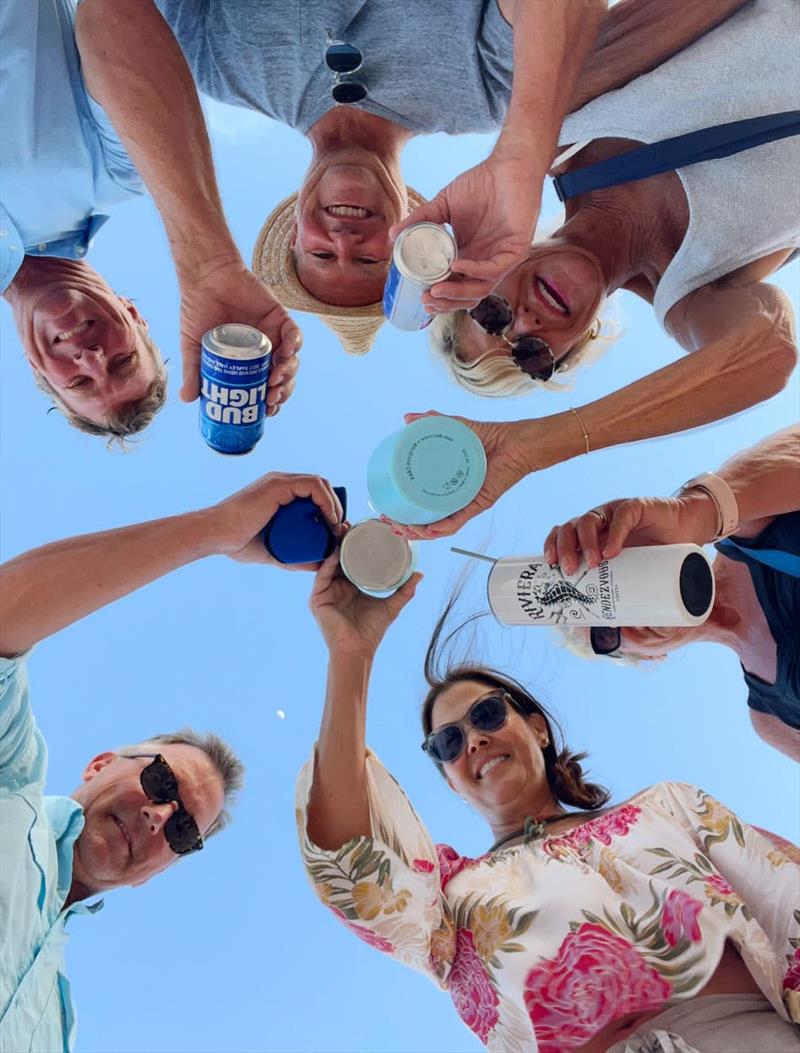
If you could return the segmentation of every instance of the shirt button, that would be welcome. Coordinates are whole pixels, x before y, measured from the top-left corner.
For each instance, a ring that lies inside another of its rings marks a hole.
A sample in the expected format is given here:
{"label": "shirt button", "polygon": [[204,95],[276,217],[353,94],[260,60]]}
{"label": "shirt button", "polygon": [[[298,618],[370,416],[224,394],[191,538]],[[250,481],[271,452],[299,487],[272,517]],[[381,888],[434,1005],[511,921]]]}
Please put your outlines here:
{"label": "shirt button", "polygon": [[45,251],[47,247],[47,243],[39,243],[38,246],[38,250],[41,251]]}
{"label": "shirt button", "polygon": [[8,231],[5,229],[0,229],[0,237],[4,237],[8,236]]}
{"label": "shirt button", "polygon": [[19,251],[19,247],[15,245],[11,245],[10,247],[9,245],[9,250],[13,252]]}
{"label": "shirt button", "polygon": [[86,250],[84,247],[80,246],[76,248],[76,255],[81,256],[85,254]]}

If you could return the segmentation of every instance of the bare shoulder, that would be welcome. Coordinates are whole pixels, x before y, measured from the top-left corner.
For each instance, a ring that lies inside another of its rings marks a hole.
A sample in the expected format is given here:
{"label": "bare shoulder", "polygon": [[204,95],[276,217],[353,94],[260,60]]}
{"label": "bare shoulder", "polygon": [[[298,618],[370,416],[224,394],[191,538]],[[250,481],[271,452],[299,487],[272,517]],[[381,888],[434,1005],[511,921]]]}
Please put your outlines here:
{"label": "bare shoulder", "polygon": [[741,339],[748,331],[762,339],[766,335],[778,345],[794,346],[796,339],[794,313],[790,298],[778,287],[762,280],[739,278],[731,281],[731,275],[726,278],[698,288],[674,305],[666,316],[666,327],[683,349],[691,352],[735,333]]}

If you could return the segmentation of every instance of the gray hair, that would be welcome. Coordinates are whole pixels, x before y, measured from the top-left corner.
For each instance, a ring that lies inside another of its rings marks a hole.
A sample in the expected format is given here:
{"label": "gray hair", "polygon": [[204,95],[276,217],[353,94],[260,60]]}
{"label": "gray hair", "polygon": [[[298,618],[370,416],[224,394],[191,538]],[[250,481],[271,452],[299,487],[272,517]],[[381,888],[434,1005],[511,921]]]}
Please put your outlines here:
{"label": "gray hair", "polygon": [[120,412],[110,414],[105,424],[100,424],[72,410],[67,404],[58,390],[53,387],[44,375],[36,370],[34,374],[37,385],[52,401],[54,405],[66,418],[69,424],[88,434],[107,437],[109,449],[115,442],[122,448],[126,448],[125,440],[148,426],[166,402],[167,380],[166,369],[158,347],[149,334],[145,325],[140,325],[140,336],[144,345],[150,352],[157,366],[157,373],[144,396],[138,400],[125,406]]}
{"label": "gray hair", "polygon": [[245,767],[228,743],[214,732],[198,733],[187,725],[176,732],[155,735],[130,746],[118,747],[117,753],[150,745],[188,745],[202,751],[209,759],[222,780],[224,793],[223,807],[203,837],[208,838],[224,829],[232,820],[227,806],[233,805],[244,783]]}
{"label": "gray hair", "polygon": [[[621,329],[617,322],[614,301],[607,301],[600,315],[600,333],[596,336],[588,335],[581,344],[571,350],[559,364],[553,378],[547,381],[535,380],[522,371],[510,356],[487,352],[471,362],[465,362],[458,355],[459,332],[469,316],[466,311],[458,311],[437,315],[429,328],[429,343],[431,350],[440,355],[449,369],[455,382],[471,393],[486,397],[504,397],[527,394],[539,388],[562,391],[571,387],[571,376],[566,383],[556,381],[555,377],[571,372],[576,366],[589,364],[599,359],[619,337]],[[607,309],[609,302],[613,304],[612,310]]]}

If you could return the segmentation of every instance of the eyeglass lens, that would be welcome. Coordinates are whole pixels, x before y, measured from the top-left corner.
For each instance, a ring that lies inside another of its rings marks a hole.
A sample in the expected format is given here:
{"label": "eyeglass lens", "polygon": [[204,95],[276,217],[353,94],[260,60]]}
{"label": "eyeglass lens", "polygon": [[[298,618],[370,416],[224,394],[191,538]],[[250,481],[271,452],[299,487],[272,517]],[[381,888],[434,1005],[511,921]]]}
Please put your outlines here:
{"label": "eyeglass lens", "polygon": [[363,84],[356,82],[343,81],[333,85],[331,92],[332,96],[338,104],[354,104],[363,101],[367,95],[367,90]]}
{"label": "eyeglass lens", "polygon": [[[488,732],[495,731],[503,725],[507,717],[507,703],[501,695],[492,695],[474,702],[467,715],[467,720],[477,731]],[[463,751],[466,739],[463,729],[459,724],[450,724],[438,730],[430,741],[430,752],[435,759],[442,763],[449,763],[457,759]]]}
{"label": "eyeglass lens", "polygon": [[621,631],[619,627],[599,626],[590,628],[590,644],[594,653],[598,655],[607,655],[619,649],[621,642]]}
{"label": "eyeglass lens", "polygon": [[510,305],[504,298],[495,294],[491,294],[479,302],[476,307],[469,311],[470,316],[487,334],[498,336],[503,334],[513,321],[513,312]]}
{"label": "eyeglass lens", "polygon": [[545,341],[533,336],[523,336],[511,345],[513,359],[522,371],[526,373],[534,379],[549,380],[555,371],[555,357],[551,348]]}
{"label": "eyeglass lens", "polygon": [[356,71],[362,65],[363,59],[362,52],[355,46],[341,42],[337,42],[328,46],[325,53],[325,63],[331,71],[338,74],[348,74]]}
{"label": "eyeglass lens", "polygon": [[140,781],[143,789],[148,798],[155,804],[162,804],[174,802],[179,804],[178,810],[164,824],[164,835],[171,849],[178,854],[185,854],[203,847],[202,836],[195,820],[188,812],[179,799],[177,780],[172,770],[164,759],[158,756],[141,772]]}

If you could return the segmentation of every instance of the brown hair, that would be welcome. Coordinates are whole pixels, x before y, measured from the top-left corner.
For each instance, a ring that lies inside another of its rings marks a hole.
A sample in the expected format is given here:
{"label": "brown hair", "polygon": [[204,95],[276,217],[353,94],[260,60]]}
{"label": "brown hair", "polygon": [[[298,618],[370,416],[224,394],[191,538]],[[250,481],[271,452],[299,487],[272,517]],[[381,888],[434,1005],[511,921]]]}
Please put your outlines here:
{"label": "brown hair", "polygon": [[[556,800],[568,806],[591,811],[603,807],[611,796],[609,790],[603,786],[586,780],[581,762],[587,757],[587,753],[573,753],[563,742],[563,732],[555,718],[514,678],[471,660],[455,663],[443,662],[445,651],[463,629],[489,612],[480,612],[471,616],[442,638],[445,624],[460,594],[460,587],[451,596],[436,624],[425,656],[424,673],[429,689],[422,705],[421,720],[425,736],[432,731],[432,714],[434,705],[439,695],[451,685],[468,680],[474,680],[507,693],[517,711],[525,718],[538,713],[544,720],[548,737],[548,745],[542,750],[548,784]],[[435,761],[438,770],[444,775],[444,767]]]}
{"label": "brown hair", "polygon": [[119,411],[109,415],[105,424],[100,424],[72,410],[42,373],[34,372],[37,385],[53,402],[55,407],[65,416],[69,424],[86,433],[106,437],[109,448],[115,441],[124,449],[125,439],[141,431],[149,425],[166,400],[167,380],[166,369],[157,346],[142,325],[140,338],[152,355],[157,365],[157,373],[144,396],[138,400],[127,404]]}

